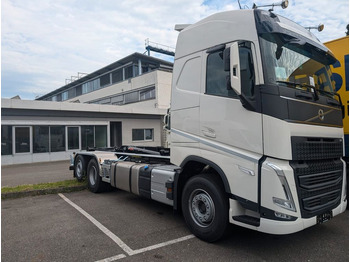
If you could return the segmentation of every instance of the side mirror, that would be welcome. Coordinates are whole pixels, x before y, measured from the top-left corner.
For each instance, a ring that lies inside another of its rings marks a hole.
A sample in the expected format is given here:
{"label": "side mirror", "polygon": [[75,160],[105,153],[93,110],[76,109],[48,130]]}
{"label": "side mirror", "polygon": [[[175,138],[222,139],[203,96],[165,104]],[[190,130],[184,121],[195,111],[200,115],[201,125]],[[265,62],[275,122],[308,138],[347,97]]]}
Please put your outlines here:
{"label": "side mirror", "polygon": [[241,90],[240,71],[239,51],[238,43],[236,42],[232,44],[230,48],[230,72],[231,88],[239,95],[241,95]]}

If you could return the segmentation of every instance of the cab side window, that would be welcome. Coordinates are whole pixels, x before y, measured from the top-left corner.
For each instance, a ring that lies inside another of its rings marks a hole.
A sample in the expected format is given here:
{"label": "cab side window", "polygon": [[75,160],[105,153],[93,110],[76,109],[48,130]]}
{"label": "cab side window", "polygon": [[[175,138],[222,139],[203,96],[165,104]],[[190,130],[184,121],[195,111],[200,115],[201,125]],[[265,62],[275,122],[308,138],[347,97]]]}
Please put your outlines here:
{"label": "cab side window", "polygon": [[239,46],[240,66],[241,84],[241,89],[243,94],[247,97],[252,97],[254,96],[255,76],[254,70],[254,66],[250,42],[243,42],[239,44]]}
{"label": "cab side window", "polygon": [[228,87],[227,83],[229,79],[229,72],[224,71],[223,49],[212,53],[208,54],[207,60],[206,87],[206,94],[211,95],[226,97],[234,98],[238,98],[238,96],[232,88]]}

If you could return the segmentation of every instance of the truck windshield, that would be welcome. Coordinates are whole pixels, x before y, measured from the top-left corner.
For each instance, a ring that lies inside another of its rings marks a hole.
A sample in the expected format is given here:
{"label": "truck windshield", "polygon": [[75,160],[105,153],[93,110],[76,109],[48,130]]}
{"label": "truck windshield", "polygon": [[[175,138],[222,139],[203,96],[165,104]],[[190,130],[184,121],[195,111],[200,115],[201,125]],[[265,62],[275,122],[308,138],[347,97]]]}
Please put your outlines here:
{"label": "truck windshield", "polygon": [[277,34],[267,34],[260,37],[260,43],[264,65],[265,83],[283,85],[294,88],[311,91],[311,92],[318,91],[318,93],[333,97],[334,91],[333,87],[335,83],[332,77],[329,65],[334,63],[335,61],[334,57],[310,45],[292,40],[286,40],[286,38]]}

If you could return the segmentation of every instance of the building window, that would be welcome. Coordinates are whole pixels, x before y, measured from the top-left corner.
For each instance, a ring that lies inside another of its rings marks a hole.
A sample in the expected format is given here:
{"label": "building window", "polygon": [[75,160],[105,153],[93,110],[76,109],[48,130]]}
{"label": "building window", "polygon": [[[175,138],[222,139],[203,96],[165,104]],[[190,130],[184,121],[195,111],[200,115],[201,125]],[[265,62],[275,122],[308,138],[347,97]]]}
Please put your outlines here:
{"label": "building window", "polygon": [[15,153],[30,153],[30,127],[15,127]]}
{"label": "building window", "polygon": [[82,149],[86,149],[88,147],[94,147],[94,126],[82,126],[81,129],[81,139]]}
{"label": "building window", "polygon": [[153,129],[132,129],[132,140],[135,141],[153,141]]}
{"label": "building window", "polygon": [[110,84],[110,74],[107,74],[100,77],[100,83],[101,87],[105,86]]}
{"label": "building window", "polygon": [[62,94],[60,93],[61,94],[57,94],[56,97],[56,101],[60,102],[61,100],[62,102]]}
{"label": "building window", "polygon": [[207,62],[206,88],[206,94],[227,97],[231,97],[238,98],[237,94],[230,88],[229,90],[227,87],[227,79],[229,76],[229,72],[224,71],[223,50],[218,52],[212,53],[208,55]]}
{"label": "building window", "polygon": [[79,148],[79,127],[67,127],[68,133],[67,131],[68,139],[68,150],[80,149]]}
{"label": "building window", "polygon": [[91,92],[95,90],[96,90],[100,89],[101,85],[100,87],[100,80],[99,78],[94,80],[93,80],[83,84],[82,87],[82,92],[83,94]]}
{"label": "building window", "polygon": [[123,74],[122,69],[119,69],[113,72],[112,73],[112,83],[115,83],[123,81]]}
{"label": "building window", "polygon": [[80,85],[74,88],[77,90],[75,92],[77,97],[78,96],[82,95],[82,85]]}
{"label": "building window", "polygon": [[68,91],[66,91],[62,93],[62,101],[64,101],[68,99]]}
{"label": "building window", "polygon": [[82,149],[86,149],[88,147],[107,147],[107,126],[82,126],[81,129],[81,139]]}
{"label": "building window", "polygon": [[155,88],[153,87],[154,88],[143,91],[140,91],[140,101],[144,100],[153,99],[155,98]]}
{"label": "building window", "polygon": [[1,155],[12,155],[12,126],[2,125],[1,128]]}
{"label": "building window", "polygon": [[50,142],[49,133],[49,126],[33,126],[33,153],[40,153],[49,152],[49,140]]}
{"label": "building window", "polygon": [[95,147],[107,147],[107,126],[95,126]]}
{"label": "building window", "polygon": [[120,105],[124,104],[124,95],[118,95],[120,96],[112,97],[111,99],[111,103],[114,105]]}
{"label": "building window", "polygon": [[124,95],[125,99],[125,104],[129,103],[138,102],[139,100],[139,92],[130,92],[132,93],[128,93]]}
{"label": "building window", "polygon": [[72,88],[68,90],[68,99],[74,98],[76,95],[76,88]]}
{"label": "building window", "polygon": [[128,79],[133,77],[133,67],[132,65],[125,68],[125,79]]}
{"label": "building window", "polygon": [[65,127],[63,126],[51,126],[50,129],[50,152],[56,152],[65,151]]}

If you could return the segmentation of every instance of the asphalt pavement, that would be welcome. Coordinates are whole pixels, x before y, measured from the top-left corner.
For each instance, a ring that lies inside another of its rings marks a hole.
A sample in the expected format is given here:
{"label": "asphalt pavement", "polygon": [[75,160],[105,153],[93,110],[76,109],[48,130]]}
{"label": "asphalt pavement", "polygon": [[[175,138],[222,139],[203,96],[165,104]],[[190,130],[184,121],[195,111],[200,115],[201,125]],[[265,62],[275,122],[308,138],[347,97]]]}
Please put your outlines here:
{"label": "asphalt pavement", "polygon": [[73,179],[73,172],[69,170],[70,161],[68,160],[66,161],[45,162],[39,163],[35,163],[15,165],[9,165],[1,167],[1,187],[8,186],[12,187],[15,186],[27,184],[35,184],[44,183],[55,182]]}
{"label": "asphalt pavement", "polygon": [[1,253],[2,261],[14,262],[29,261],[141,261],[216,261],[298,261],[312,262],[327,261],[338,262],[349,261],[349,212],[346,211],[323,224],[314,226],[298,233],[280,236],[266,234],[232,225],[228,229],[227,236],[219,242],[210,244],[193,237],[187,228],[183,219],[180,215],[174,214],[171,207],[118,190],[111,192],[94,194],[86,190],[78,192],[14,199],[2,201],[1,240]]}

